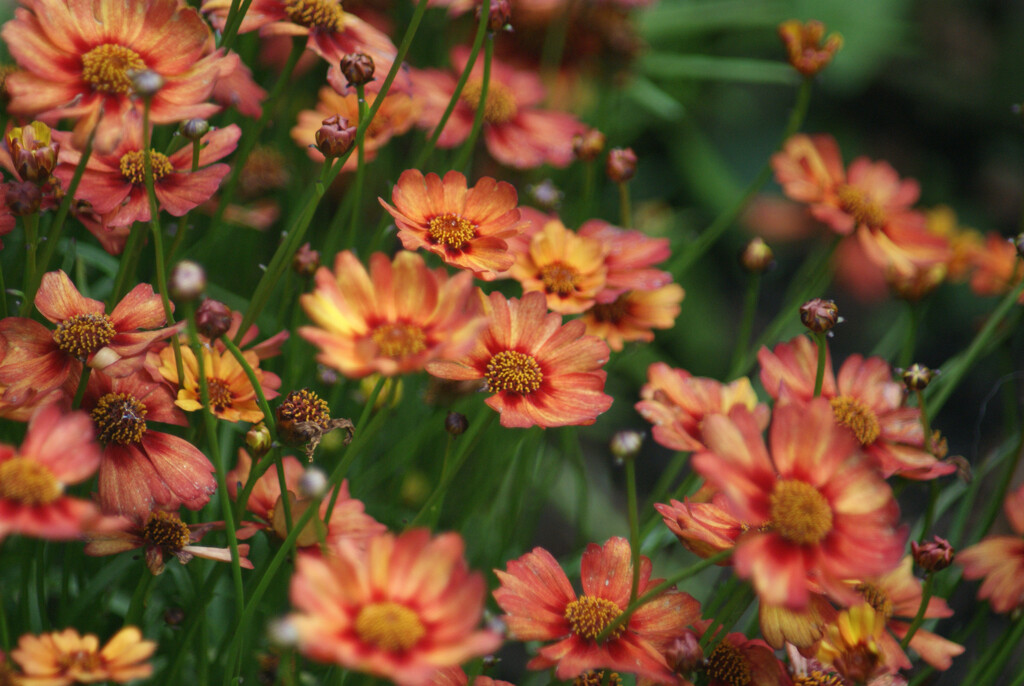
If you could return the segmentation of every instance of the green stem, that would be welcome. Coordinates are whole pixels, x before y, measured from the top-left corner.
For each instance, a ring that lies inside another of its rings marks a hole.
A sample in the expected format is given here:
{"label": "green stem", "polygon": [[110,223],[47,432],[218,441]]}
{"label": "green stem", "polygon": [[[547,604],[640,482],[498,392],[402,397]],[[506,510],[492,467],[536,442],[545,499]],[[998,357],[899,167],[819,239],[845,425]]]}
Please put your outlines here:
{"label": "green stem", "polygon": [[[190,211],[187,211],[178,221],[177,228],[165,260],[165,267],[169,268],[188,230],[188,222]],[[201,139],[196,139],[192,141],[192,159],[191,170],[194,174],[199,168],[199,160],[201,149]]]}
{"label": "green stem", "polygon": [[929,571],[926,574],[922,590],[921,602],[916,614],[900,644],[901,649],[905,652],[912,638],[923,623],[928,606],[933,590],[933,572]]}
{"label": "green stem", "polygon": [[83,365],[83,369],[75,394],[72,405],[72,409],[76,410],[80,408],[86,390],[88,385],[88,381],[91,374],[92,368],[86,365]]}
{"label": "green stem", "polygon": [[125,616],[124,626],[139,626],[141,622],[146,603],[147,603],[156,576],[148,570],[140,574],[140,577],[132,596],[128,610]]}
{"label": "green stem", "polygon": [[130,275],[134,273],[142,243],[142,239],[146,226],[141,222],[135,222],[132,226],[120,259],[114,285],[111,291],[107,305],[108,311],[112,310],[127,291],[127,284],[131,279]]}
{"label": "green stem", "polygon": [[[351,217],[348,232],[349,239],[348,246],[354,246],[358,222],[362,203],[365,174],[365,127],[360,126],[357,130],[355,145],[357,153],[357,165],[354,184],[352,191]],[[365,86],[361,84],[356,84],[358,116],[360,122],[366,118],[368,110],[365,97]]]}
{"label": "green stem", "polygon": [[738,335],[730,368],[735,369],[741,366],[748,350],[758,303],[761,277],[760,272],[750,273],[744,303],[744,307]]}
{"label": "green stem", "polygon": [[820,397],[822,390],[828,353],[827,344],[827,335],[823,332],[814,332],[814,337],[816,341],[818,354],[814,393],[815,398]]}
{"label": "green stem", "polygon": [[[353,442],[346,447],[344,456],[339,464],[339,469],[343,465],[345,469],[340,471],[343,476],[357,451],[353,450],[353,444],[361,444],[369,420],[381,392],[387,381],[387,377],[382,375],[377,381],[365,404],[353,431]],[[339,494],[339,489],[334,489],[324,519],[325,524],[329,522]]]}
{"label": "green stem", "polygon": [[1010,630],[1003,634],[1001,643],[997,644],[999,648],[993,660],[981,662],[984,668],[980,675],[974,680],[970,680],[970,673],[964,683],[984,685],[997,682],[996,679],[1003,674],[1003,668],[1008,660],[1015,654],[1019,654],[1022,640],[1024,636],[1024,616],[1020,616],[1015,622]]}
{"label": "green stem", "polygon": [[623,181],[617,184],[618,188],[620,204],[620,220],[622,228],[632,228],[632,216],[630,195],[628,182]]}
{"label": "green stem", "polygon": [[899,358],[898,365],[900,368],[905,369],[912,363],[916,344],[917,333],[920,323],[920,307],[919,303],[908,301],[909,321],[905,337]]}
{"label": "green stem", "polygon": [[470,133],[458,155],[456,161],[453,165],[453,169],[462,170],[467,168],[484,121],[493,55],[493,35],[488,31],[485,38],[484,51],[484,61],[480,96]]}
{"label": "green stem", "polygon": [[632,575],[630,599],[631,604],[636,601],[639,587],[640,567],[640,547],[641,543],[639,525],[639,518],[637,502],[637,493],[635,471],[635,460],[630,456],[625,462],[627,505],[627,511],[630,533]]}
{"label": "green stem", "polygon": [[232,46],[243,19],[251,4],[252,0],[232,0],[222,34],[221,47],[227,52]]}

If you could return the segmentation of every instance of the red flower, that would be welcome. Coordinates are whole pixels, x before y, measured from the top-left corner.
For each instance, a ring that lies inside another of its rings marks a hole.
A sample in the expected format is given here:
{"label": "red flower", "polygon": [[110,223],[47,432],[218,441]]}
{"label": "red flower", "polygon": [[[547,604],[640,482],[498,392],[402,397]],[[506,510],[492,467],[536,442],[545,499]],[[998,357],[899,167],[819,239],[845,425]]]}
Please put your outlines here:
{"label": "red flower", "polygon": [[[699,618],[699,603],[686,593],[670,589],[633,613],[622,627],[613,630],[606,642],[598,643],[594,640],[629,604],[633,572],[630,545],[624,538],[613,537],[602,546],[590,543],[582,556],[581,567],[583,595],[577,596],[560,566],[546,550],[538,548],[509,563],[507,572],[494,570],[502,586],[494,592],[495,601],[507,613],[503,617],[513,638],[523,641],[558,641],[541,648],[538,654],[527,666],[531,669],[556,668],[556,677],[561,680],[571,679],[589,670],[605,668],[633,674],[663,683],[674,683],[678,680],[662,655],[685,627]],[[663,580],[651,578],[651,562],[641,555],[638,593],[642,595]]]}

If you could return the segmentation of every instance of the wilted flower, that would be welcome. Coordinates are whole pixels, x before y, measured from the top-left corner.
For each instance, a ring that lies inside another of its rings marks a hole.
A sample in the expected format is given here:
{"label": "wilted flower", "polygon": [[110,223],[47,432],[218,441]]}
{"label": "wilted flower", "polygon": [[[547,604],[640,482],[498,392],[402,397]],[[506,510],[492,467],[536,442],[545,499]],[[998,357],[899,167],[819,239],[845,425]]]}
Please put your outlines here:
{"label": "wilted flower", "polygon": [[843,39],[838,33],[832,33],[825,39],[825,25],[821,22],[813,19],[805,23],[796,20],[789,20],[781,23],[778,28],[778,33],[785,46],[790,64],[799,72],[806,77],[814,76],[829,64],[837,51],[842,47]]}

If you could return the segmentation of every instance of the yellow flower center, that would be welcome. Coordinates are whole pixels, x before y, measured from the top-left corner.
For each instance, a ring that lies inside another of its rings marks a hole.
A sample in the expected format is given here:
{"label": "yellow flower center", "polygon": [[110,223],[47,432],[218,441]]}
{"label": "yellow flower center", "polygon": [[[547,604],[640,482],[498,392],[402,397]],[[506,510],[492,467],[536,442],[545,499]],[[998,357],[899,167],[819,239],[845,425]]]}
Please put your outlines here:
{"label": "yellow flower center", "polygon": [[855,590],[859,592],[875,611],[882,615],[887,619],[891,617],[893,613],[893,606],[886,593],[883,589],[871,584],[865,583],[861,583],[855,586]]}
{"label": "yellow flower center", "polygon": [[344,25],[344,12],[340,3],[329,0],[286,0],[285,5],[285,14],[291,22],[313,29],[320,29],[328,31],[340,31]]}
{"label": "yellow flower center", "polygon": [[860,401],[850,396],[839,396],[830,400],[836,421],[840,424],[849,428],[864,447],[871,444],[877,440],[880,434],[880,427],[877,417],[873,411]]}
{"label": "yellow flower center", "polygon": [[615,324],[622,320],[625,316],[628,310],[627,303],[627,294],[624,293],[611,303],[601,303],[595,304],[591,310],[592,315],[597,322],[605,322]]}
{"label": "yellow flower center", "polygon": [[559,261],[543,266],[540,272],[540,278],[544,285],[546,291],[564,297],[573,293],[580,279],[580,273],[576,268]]}
{"label": "yellow flower center", "polygon": [[428,231],[434,242],[454,250],[459,250],[466,243],[476,236],[476,228],[474,224],[459,215],[451,213],[445,213],[430,219]]}
{"label": "yellow flower center", "polygon": [[390,652],[401,652],[412,648],[426,634],[426,630],[416,612],[399,603],[385,601],[366,605],[360,611],[355,622],[355,630],[360,639],[382,650]]}
{"label": "yellow flower center", "polygon": [[[140,149],[126,153],[122,156],[119,163],[121,175],[128,183],[141,184],[145,182],[145,174],[143,153]],[[173,172],[173,168],[167,156],[155,150],[150,149],[149,154],[149,159],[154,182],[159,180]]]}
{"label": "yellow flower center", "polygon": [[133,395],[129,393],[108,393],[100,398],[92,412],[91,416],[99,431],[98,439],[105,444],[114,443],[120,445],[127,445],[139,443],[147,429],[145,418],[147,414],[146,406]]}
{"label": "yellow flower center", "polygon": [[834,673],[827,673],[816,670],[808,674],[794,676],[794,686],[847,686],[838,674]]}
{"label": "yellow flower center", "polygon": [[[517,99],[510,89],[492,78],[489,82],[486,97],[484,113],[484,121],[493,124],[502,124],[514,118],[517,113]],[[466,83],[459,98],[475,111],[479,108],[482,92],[482,80],[473,80]]]}
{"label": "yellow flower center", "polygon": [[117,333],[109,317],[104,314],[79,314],[71,317],[59,323],[53,334],[53,339],[60,350],[67,354],[83,361],[97,351],[108,344]]}
{"label": "yellow flower center", "polygon": [[208,379],[208,388],[210,404],[214,411],[221,412],[232,406],[234,398],[229,385],[225,381],[218,379]]}
{"label": "yellow flower center", "polygon": [[[583,595],[566,606],[564,616],[571,626],[572,633],[584,639],[593,640],[621,614],[621,608],[611,600]],[[611,632],[609,639],[619,638],[626,629],[623,624]]]}
{"label": "yellow flower center", "polygon": [[779,480],[770,497],[770,508],[771,518],[774,528],[783,538],[800,545],[814,545],[822,541],[832,528],[833,520],[832,510],[826,498],[811,484],[798,480]]}
{"label": "yellow flower center", "polygon": [[85,676],[95,677],[97,672],[101,668],[102,664],[100,655],[96,651],[80,650],[76,650],[60,655],[56,662],[60,670],[74,676],[76,681],[83,680]]}
{"label": "yellow flower center", "polygon": [[710,656],[707,666],[707,672],[710,677],[732,686],[747,686],[751,683],[752,675],[751,665],[747,659],[737,647],[724,640],[719,643]]}
{"label": "yellow flower center", "polygon": [[493,356],[487,365],[485,375],[489,392],[513,392],[525,395],[537,391],[540,387],[543,380],[543,373],[539,365],[533,356],[515,351],[501,351]]}
{"label": "yellow flower center", "polygon": [[152,511],[143,529],[142,536],[150,545],[158,546],[169,551],[179,551],[190,543],[190,532],[187,525],[181,520],[177,514],[161,511]]}
{"label": "yellow flower center", "polygon": [[15,457],[0,464],[0,498],[29,506],[46,505],[58,499],[62,493],[62,487],[53,474],[47,467],[27,457]]}
{"label": "yellow flower center", "polygon": [[82,56],[82,78],[93,86],[94,90],[105,93],[127,95],[133,91],[131,72],[146,70],[147,65],[137,53],[128,47],[112,43],[96,46]]}
{"label": "yellow flower center", "polygon": [[329,404],[316,393],[309,389],[302,389],[290,392],[278,408],[276,414],[279,423],[286,422],[312,422],[322,426],[331,420]]}
{"label": "yellow flower center", "polygon": [[395,359],[400,359],[417,354],[426,349],[426,338],[423,330],[413,324],[389,323],[376,327],[372,334],[372,339],[377,345],[382,355]]}
{"label": "yellow flower center", "polygon": [[858,224],[864,224],[873,229],[878,229],[885,225],[886,218],[884,210],[862,190],[853,186],[843,184],[838,188],[837,193],[841,209],[853,217]]}
{"label": "yellow flower center", "polygon": [[[573,682],[573,686],[601,686],[605,676],[605,670],[591,671],[585,672],[576,677]],[[616,672],[611,672],[608,679],[606,686],[622,686],[622,677]]]}

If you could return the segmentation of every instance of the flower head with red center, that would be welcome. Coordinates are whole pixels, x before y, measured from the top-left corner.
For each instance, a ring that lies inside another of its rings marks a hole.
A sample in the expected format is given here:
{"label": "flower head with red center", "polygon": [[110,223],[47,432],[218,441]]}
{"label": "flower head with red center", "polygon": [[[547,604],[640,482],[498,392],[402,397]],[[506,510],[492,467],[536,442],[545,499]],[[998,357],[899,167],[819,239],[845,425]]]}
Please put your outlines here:
{"label": "flower head with red center", "polygon": [[92,634],[82,636],[73,628],[37,636],[26,634],[19,639],[18,646],[11,653],[11,659],[20,666],[23,672],[16,682],[25,686],[69,686],[75,683],[89,683],[111,681],[121,683],[152,676],[152,667],[147,661],[156,649],[156,642],[144,640],[138,627],[128,626],[119,631],[101,649],[98,637]]}
{"label": "flower head with red center", "polygon": [[100,463],[100,454],[88,416],[81,412],[64,415],[52,404],[37,411],[29,423],[27,434],[19,448],[0,444],[0,541],[13,532],[40,538],[66,540],[80,537],[84,528],[98,518],[99,512],[93,503],[64,495],[65,486],[82,482],[94,474]]}
{"label": "flower head with red center", "polygon": [[590,424],[612,404],[612,398],[603,392],[606,374],[600,367],[608,360],[608,347],[597,338],[584,335],[585,325],[579,319],[562,324],[561,316],[547,311],[544,296],[539,293],[527,293],[522,300],[508,299],[496,291],[484,299],[489,325],[467,353],[453,361],[435,361],[427,365],[427,371],[434,376],[452,380],[484,380],[491,395],[485,403],[501,414],[501,426],[525,428],[536,425],[544,427]]}
{"label": "flower head with red center", "polygon": [[727,384],[703,377],[694,377],[686,370],[670,368],[666,363],[655,362],[648,369],[648,383],[641,388],[641,401],[635,405],[637,411],[653,425],[653,438],[660,444],[670,449],[680,451],[704,450],[702,434],[705,416],[718,413],[727,414],[733,407],[742,406],[753,412],[760,428],[767,428],[771,410],[758,400],[748,378],[744,377]]}
{"label": "flower head with red center", "polygon": [[25,0],[2,30],[2,37],[21,69],[7,78],[6,87],[11,96],[10,111],[21,115],[33,115],[49,123],[68,117],[81,121],[76,132],[83,142],[99,117],[96,150],[112,147],[121,134],[123,116],[134,108],[132,75],[145,69],[161,76],[164,85],[150,98],[150,119],[155,123],[171,123],[195,117],[206,118],[219,111],[219,106],[206,102],[217,79],[233,70],[238,59],[214,50],[214,36],[197,11],[174,0],[149,0],[127,3],[117,0],[96,0],[76,2],[61,0]]}
{"label": "flower head with red center", "polygon": [[449,171],[442,179],[432,172],[424,176],[421,171],[409,169],[403,172],[392,192],[393,207],[380,198],[381,205],[394,217],[399,230],[397,235],[407,250],[423,248],[440,256],[447,264],[472,271],[480,278],[490,281],[513,265],[515,259],[506,241],[518,235],[523,227],[515,187],[484,176],[469,190],[465,176],[456,171]]}
{"label": "flower head with red center", "polygon": [[978,594],[979,599],[988,600],[993,610],[999,613],[1007,613],[1024,606],[1024,485],[1007,496],[1004,502],[1004,512],[1015,536],[991,536],[957,554],[954,562],[963,567],[964,578],[972,580],[984,579]]}
{"label": "flower head with red center", "polygon": [[906,532],[897,529],[898,507],[888,486],[876,473],[870,461],[859,453],[856,438],[836,424],[830,403],[820,397],[805,405],[785,404],[775,407],[769,436],[770,453],[755,417],[745,407],[736,407],[727,415],[710,415],[704,421],[704,440],[707,450],[693,457],[694,468],[728,498],[737,518],[752,528],[738,540],[733,559],[738,575],[751,579],[762,601],[801,610],[809,604],[811,581],[827,589],[840,588],[841,579],[883,574],[895,567],[901,556]]}
{"label": "flower head with red center", "polygon": [[196,511],[206,504],[216,488],[213,466],[203,453],[185,440],[173,435],[150,430],[147,421],[183,425],[187,424],[181,412],[175,408],[170,390],[163,384],[153,383],[139,374],[117,379],[95,374],[90,377],[82,405],[89,412],[96,427],[99,440],[104,445],[99,474],[99,500],[104,512],[145,519],[153,509],[176,509],[182,505]]}
{"label": "flower head with red center", "polygon": [[681,309],[680,304],[686,292],[677,284],[669,284],[660,288],[647,291],[627,291],[619,295],[614,301],[607,303],[598,302],[580,317],[585,322],[587,333],[605,340],[613,351],[620,352],[626,343],[634,341],[649,342],[654,340],[654,329],[672,329]]}
{"label": "flower head with red center", "polygon": [[[136,221],[150,222],[150,211],[145,182],[145,166],[141,115],[134,110],[124,117],[124,134],[119,143],[109,152],[94,151],[87,162],[75,198],[88,202],[92,210],[101,216],[104,226],[115,227],[129,226]],[[212,197],[229,169],[228,164],[213,164],[235,150],[240,134],[239,126],[233,125],[211,131],[200,139],[199,168],[192,172],[192,146],[185,146],[168,156],[154,149],[149,150],[149,161],[159,210],[180,217]],[[55,174],[67,188],[81,159],[81,153],[72,148],[70,135],[58,133],[56,137],[62,142],[60,162]]]}
{"label": "flower head with red center", "polygon": [[487,589],[482,575],[469,570],[463,557],[464,545],[458,534],[443,534],[433,539],[426,529],[414,529],[397,536],[383,534],[370,539],[364,552],[346,540],[331,546],[332,555],[299,554],[289,594],[297,612],[288,617],[298,634],[298,650],[307,657],[391,680],[399,686],[428,686],[438,669],[454,667],[471,658],[489,653],[500,647],[502,637],[490,630],[478,630]]}
{"label": "flower head with red center", "polygon": [[[601,546],[591,542],[582,556],[581,571],[583,595],[577,596],[563,570],[546,550],[538,548],[509,563],[505,572],[495,570],[501,585],[494,593],[495,600],[506,613],[503,617],[512,638],[522,641],[556,641],[541,648],[527,666],[531,669],[554,668],[558,680],[571,679],[587,671],[604,668],[632,674],[662,683],[676,683],[676,678],[663,655],[687,625],[699,619],[699,603],[688,594],[671,589],[638,609],[601,644],[596,641],[597,636],[617,618],[629,604],[633,572],[629,541],[615,536]],[[663,580],[650,578],[651,562],[641,555],[638,593],[642,595]]]}
{"label": "flower head with red center", "polygon": [[103,302],[82,296],[63,270],[44,274],[34,302],[40,313],[57,327],[52,331],[34,320],[12,317],[0,320],[0,335],[6,342],[6,353],[0,364],[0,385],[5,386],[4,401],[19,403],[36,394],[41,394],[60,387],[71,378],[78,379],[83,363],[109,376],[123,376],[141,368],[145,362],[144,352],[153,342],[171,335],[182,325],[146,331],[138,329],[153,329],[166,323],[161,301],[149,284],[139,284],[122,299],[108,316]]}
{"label": "flower head with red center", "polygon": [[[484,107],[483,137],[489,153],[500,163],[520,169],[536,168],[546,163],[559,167],[567,166],[574,158],[572,138],[587,128],[569,113],[543,109],[537,107],[545,98],[545,88],[536,72],[517,69],[498,60],[493,59]],[[421,127],[435,128],[455,91],[457,75],[463,71],[468,61],[469,48],[460,47],[453,50],[451,57],[454,71],[424,70],[413,75],[414,86],[424,104],[420,122]],[[483,96],[482,84],[483,60],[477,60],[457,104],[438,140],[438,145],[443,148],[456,147],[468,137]]]}
{"label": "flower head with red center", "polygon": [[392,261],[381,252],[371,255],[369,273],[349,250],[336,256],[334,273],[322,266],[315,275],[315,292],[301,296],[300,302],[315,326],[300,328],[300,335],[321,349],[317,360],[351,377],[358,378],[377,372],[388,376],[421,370],[428,361],[435,359],[456,359],[471,347],[486,323],[473,287],[471,273],[462,273],[450,278],[443,269],[431,270],[417,253],[402,250]]}
{"label": "flower head with red center", "polygon": [[[852,433],[865,451],[876,463],[886,478],[896,473],[906,478],[926,480],[954,472],[955,464],[940,461],[925,448],[925,439],[918,408],[903,407],[903,386],[893,380],[889,364],[879,357],[866,358],[853,354],[843,364],[837,376],[832,369],[831,360],[827,358],[821,396],[830,401],[837,422]],[[818,349],[807,336],[800,336],[790,341],[778,345],[771,351],[764,347],[758,354],[762,383],[769,395],[778,400],[809,401],[814,395]]]}
{"label": "flower head with red center", "polygon": [[548,309],[563,314],[576,314],[584,311],[596,304],[598,294],[605,288],[608,269],[605,262],[608,247],[601,240],[578,235],[564,226],[561,221],[552,218],[532,237],[527,251],[518,255],[517,260],[509,274],[519,282],[525,292],[539,291],[546,295]]}

